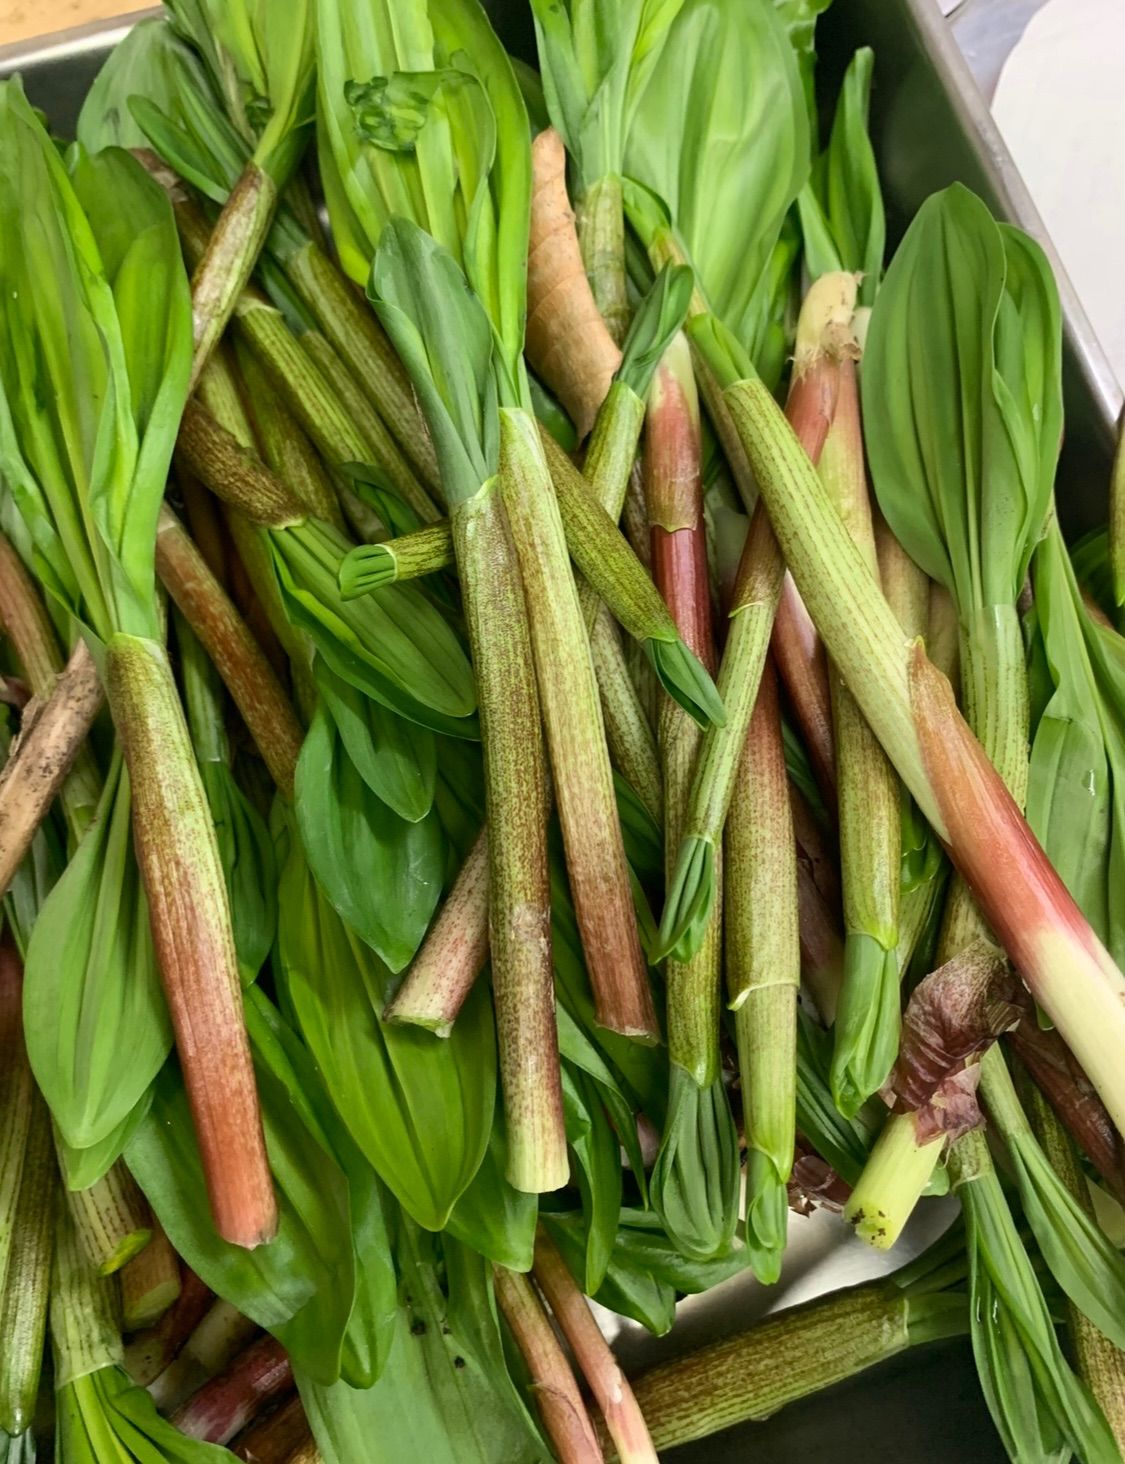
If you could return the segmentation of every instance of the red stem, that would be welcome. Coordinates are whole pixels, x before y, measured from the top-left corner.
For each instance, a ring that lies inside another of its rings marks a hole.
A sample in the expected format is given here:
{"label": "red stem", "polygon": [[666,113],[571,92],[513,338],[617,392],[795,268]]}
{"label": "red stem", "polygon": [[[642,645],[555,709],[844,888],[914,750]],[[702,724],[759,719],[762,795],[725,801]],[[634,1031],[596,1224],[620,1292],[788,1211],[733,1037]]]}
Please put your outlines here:
{"label": "red stem", "polygon": [[243,1352],[227,1370],[204,1385],[172,1415],[171,1422],[186,1436],[217,1444],[225,1444],[249,1422],[267,1402],[292,1389],[294,1385],[292,1369],[286,1352],[272,1336],[264,1335]]}

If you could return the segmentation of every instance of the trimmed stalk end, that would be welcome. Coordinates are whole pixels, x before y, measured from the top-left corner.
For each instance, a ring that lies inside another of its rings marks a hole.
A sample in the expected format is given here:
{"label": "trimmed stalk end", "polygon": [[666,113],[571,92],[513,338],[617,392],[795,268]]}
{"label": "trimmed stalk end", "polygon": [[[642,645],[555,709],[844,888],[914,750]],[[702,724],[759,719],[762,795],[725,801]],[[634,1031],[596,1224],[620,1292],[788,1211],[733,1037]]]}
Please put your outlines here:
{"label": "trimmed stalk end", "polygon": [[682,962],[690,961],[700,948],[710,920],[716,897],[715,874],[715,846],[711,839],[688,834],[681,843],[674,873],[668,887],[664,912],[653,959],[659,961],[671,956]]}
{"label": "trimmed stalk end", "polygon": [[926,1143],[918,1143],[914,1115],[908,1114],[890,1114],[845,1207],[843,1216],[852,1226],[859,1238],[876,1249],[887,1250],[897,1241],[928,1183],[945,1141],[944,1134]]}
{"label": "trimmed stalk end", "polygon": [[804,297],[798,321],[793,369],[797,377],[803,376],[810,366],[825,355],[833,359],[858,359],[860,353],[854,330],[854,318],[859,276],[848,272],[833,272],[821,276],[810,288]]}

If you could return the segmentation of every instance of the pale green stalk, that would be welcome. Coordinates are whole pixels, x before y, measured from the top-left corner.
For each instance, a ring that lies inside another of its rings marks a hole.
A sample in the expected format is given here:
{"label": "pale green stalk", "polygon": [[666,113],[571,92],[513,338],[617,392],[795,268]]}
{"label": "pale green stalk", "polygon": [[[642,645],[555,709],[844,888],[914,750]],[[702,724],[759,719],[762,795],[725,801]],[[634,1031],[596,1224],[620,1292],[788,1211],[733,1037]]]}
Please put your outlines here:
{"label": "pale green stalk", "polygon": [[501,487],[524,584],[542,708],[573,896],[599,1021],[612,1030],[648,1041],[658,1036],[647,969],[638,934],[595,678],[558,507],[536,425],[525,412],[501,408]]}
{"label": "pale green stalk", "polygon": [[17,1202],[12,1217],[11,1239],[0,1307],[0,1429],[15,1436],[31,1426],[37,1401],[47,1315],[55,1209],[58,1202],[58,1177],[53,1152],[49,1114],[37,1091],[32,1092]]}
{"label": "pale green stalk", "polygon": [[477,678],[484,758],[487,822],[500,836],[487,839],[489,932],[508,1143],[508,1178],[516,1188],[529,1191],[552,1190],[565,1181],[569,1171],[559,1078],[554,1012],[545,818],[547,792],[533,652],[516,557],[497,480],[488,480],[476,494],[451,504],[467,626]]}
{"label": "pale green stalk", "polygon": [[179,1259],[158,1222],[152,1219],[152,1238],[142,1250],[123,1266],[119,1274],[122,1311],[122,1330],[126,1333],[135,1333],[154,1326],[179,1297],[182,1287]]}
{"label": "pale green stalk", "polygon": [[[897,778],[845,682],[833,666],[831,688],[835,738],[838,817],[845,932],[844,976],[836,1013],[831,1078],[834,1100],[842,1113],[851,1117],[884,1084],[897,1055],[901,1023],[899,929],[901,845],[901,792]],[[875,584],[881,583],[866,480],[855,362],[846,358],[840,366],[837,411],[821,455],[820,476]],[[822,277],[848,282],[841,295],[854,303],[856,284],[852,275]]]}
{"label": "pale green stalk", "polygon": [[[661,928],[660,949],[686,955],[705,926],[716,886],[713,863],[731,801],[735,779],[766,656],[786,567],[763,502],[753,512],[729,607],[730,626],[718,677],[718,691],[726,712],[726,725],[707,731],[696,767],[679,853],[669,882]],[[815,288],[807,296],[798,330],[797,357],[786,410],[811,468],[819,459],[836,407],[840,347],[850,349],[850,309],[841,310],[835,294],[826,296]],[[698,316],[695,323],[711,320],[710,316]]]}
{"label": "pale green stalk", "polygon": [[577,232],[584,266],[597,307],[613,340],[619,344],[624,340],[631,314],[626,286],[624,212],[621,177],[614,174],[606,174],[589,183],[580,194],[576,209]]}
{"label": "pale green stalk", "polygon": [[776,675],[767,665],[750,725],[724,839],[726,970],[729,1005],[734,1007],[746,1150],[746,1239],[756,1276],[765,1284],[778,1280],[789,1220],[787,1183],[792,1167],[795,1142],[797,1002],[801,971],[796,851],[781,730]]}
{"label": "pale green stalk", "polygon": [[858,698],[862,711],[937,835],[947,844],[955,863],[974,886],[989,919],[1030,988],[1083,1065],[1119,1128],[1125,1128],[1125,1076],[1117,1056],[1125,1043],[1125,981],[1050,867],[1007,792],[957,711],[947,684],[916,646],[904,644],[901,628],[871,578],[793,433],[762,383],[745,375],[725,390],[788,564],[830,653]]}
{"label": "pale green stalk", "polygon": [[141,1193],[122,1161],[118,1160],[94,1185],[82,1190],[67,1190],[66,1199],[80,1248],[88,1264],[102,1276],[112,1275],[147,1246],[153,1235],[153,1219]]}
{"label": "pale green stalk", "polygon": [[633,1389],[659,1452],[704,1438],[740,1423],[767,1418],[788,1405],[866,1370],[916,1345],[966,1333],[970,1321],[964,1295],[922,1291],[916,1295],[891,1280],[849,1288],[767,1318],[750,1329],[653,1368],[633,1380]]}

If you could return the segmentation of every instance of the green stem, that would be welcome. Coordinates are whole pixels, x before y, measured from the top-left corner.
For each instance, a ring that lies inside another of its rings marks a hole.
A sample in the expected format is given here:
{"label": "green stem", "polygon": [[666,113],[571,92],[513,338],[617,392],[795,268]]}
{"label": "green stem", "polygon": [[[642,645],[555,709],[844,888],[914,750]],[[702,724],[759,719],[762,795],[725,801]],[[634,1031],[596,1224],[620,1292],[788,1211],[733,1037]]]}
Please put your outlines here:
{"label": "green stem", "polygon": [[32,1423],[37,1399],[50,1287],[51,1252],[57,1197],[57,1172],[52,1147],[50,1117],[37,1091],[32,1093],[18,1196],[12,1219],[11,1243],[0,1305],[0,1428],[12,1436],[22,1433]]}
{"label": "green stem", "polygon": [[195,264],[192,278],[193,356],[190,387],[194,389],[235,308],[242,291],[248,283],[271,224],[277,201],[277,189],[271,177],[250,160],[229,196],[202,253]]}
{"label": "green stem", "polygon": [[79,1244],[87,1262],[102,1276],[113,1274],[146,1247],[153,1235],[153,1220],[142,1195],[120,1159],[94,1185],[82,1190],[68,1190],[66,1196]]}
{"label": "green stem", "polygon": [[416,404],[411,384],[392,346],[373,313],[320,248],[311,241],[285,258],[285,270],[305,304],[309,307],[356,382],[362,386],[425,485],[432,488],[439,484],[437,466],[428,432]]}
{"label": "green stem", "polygon": [[633,1380],[633,1388],[657,1450],[671,1449],[747,1421],[767,1418],[784,1407],[887,1360],[911,1346],[942,1337],[961,1335],[968,1330],[968,1312],[962,1297],[938,1295],[913,1298],[892,1283],[880,1282],[838,1292],[768,1318],[749,1330],[652,1369]]}
{"label": "green stem", "polygon": [[239,342],[237,352],[238,369],[245,385],[247,401],[253,416],[254,439],[260,444],[263,459],[275,474],[284,480],[309,513],[343,529],[344,523],[338,497],[310,440],[286,408],[255,353]]}
{"label": "green stem", "polygon": [[889,1249],[899,1238],[934,1170],[945,1144],[944,1134],[923,1143],[917,1137],[915,1114],[898,1113],[889,1115],[845,1207],[845,1219],[853,1225],[858,1236],[877,1249]]}
{"label": "green stem", "polygon": [[496,480],[453,508],[453,524],[469,639],[478,688],[488,825],[500,835],[488,839],[489,931],[502,1083],[508,1136],[508,1179],[517,1189],[548,1192],[566,1181],[568,1168],[553,1001],[546,831],[546,775],[532,645],[518,567]]}
{"label": "green stem", "polygon": [[124,1355],[119,1328],[115,1319],[111,1284],[99,1276],[85,1256],[66,1208],[60,1205],[51,1217],[55,1245],[50,1316],[55,1358],[55,1388],[59,1390],[104,1368],[123,1365]]}
{"label": "green stem", "polygon": [[610,173],[594,181],[583,193],[576,210],[577,231],[584,266],[597,307],[614,341],[620,346],[624,341],[631,315],[626,286],[624,216],[621,178]]}
{"label": "green stem", "polygon": [[[633,789],[657,824],[663,821],[664,797],[660,762],[653,730],[631,677],[618,631],[608,610],[600,605],[588,637],[601,700],[607,743],[613,763]],[[586,584],[578,586],[580,596]]]}
{"label": "green stem", "polygon": [[658,1033],[647,969],[638,934],[594,672],[558,507],[535,422],[523,411],[501,409],[501,485],[524,585],[539,690],[576,913],[600,1022],[612,1030],[645,1040],[656,1040]]}
{"label": "green stem", "polygon": [[795,1142],[797,1001],[801,967],[797,895],[797,866],[775,674],[767,666],[751,722],[725,837],[725,892],[726,974],[729,998],[737,1013],[735,1031],[741,1083],[747,1163],[746,1235],[756,1276],[766,1284],[777,1280],[787,1235],[788,1199],[786,1184],[792,1168]]}
{"label": "green stem", "polygon": [[[957,711],[949,687],[916,644],[904,643],[902,632],[791,431],[762,382],[744,378],[727,387],[727,397],[741,431],[789,567],[830,652],[859,701],[863,713],[938,836],[945,841],[963,876],[973,885],[989,919],[1032,992],[1075,1052],[1120,1128],[1125,1128],[1125,1074],[1118,1057],[1125,1044],[1125,981],[1043,853],[1003,785]],[[707,345],[719,365],[713,338]]]}

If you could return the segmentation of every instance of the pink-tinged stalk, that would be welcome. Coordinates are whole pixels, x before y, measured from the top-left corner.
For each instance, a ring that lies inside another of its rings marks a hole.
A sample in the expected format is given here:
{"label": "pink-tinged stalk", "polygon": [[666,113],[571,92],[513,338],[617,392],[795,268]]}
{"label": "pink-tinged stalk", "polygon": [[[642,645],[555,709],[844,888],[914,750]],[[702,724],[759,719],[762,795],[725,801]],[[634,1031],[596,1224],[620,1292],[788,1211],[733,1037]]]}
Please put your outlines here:
{"label": "pink-tinged stalk", "polygon": [[561,1464],[602,1464],[603,1454],[571,1368],[531,1283],[526,1276],[494,1266],[495,1300],[522,1356],[530,1378],[531,1390],[546,1432]]}
{"label": "pink-tinged stalk", "polygon": [[652,1042],[659,1035],[646,964],[640,944],[594,670],[558,507],[535,422],[522,411],[502,409],[500,482],[523,581],[540,697],[571,889],[599,1023],[624,1035]]}
{"label": "pink-tinged stalk", "polygon": [[272,1238],[277,1227],[277,1209],[265,1147],[249,1045],[244,1027],[238,970],[224,880],[211,813],[202,787],[180,701],[164,647],[153,641],[118,633],[105,646],[106,690],[131,779],[135,852],[147,894],[153,936],[216,1225],[223,1239],[251,1248]]}
{"label": "pink-tinged stalk", "polygon": [[[653,578],[685,643],[712,675],[716,667],[701,476],[701,434],[699,406],[686,339],[681,335],[670,344],[655,372],[648,396],[643,464]],[[665,962],[669,1058],[702,1088],[715,1081],[719,1068],[719,1011],[721,996],[721,954],[717,909],[707,931],[701,933],[695,951],[682,961],[675,953]],[[659,735],[665,792],[665,840],[666,876],[670,876],[703,732],[669,697],[662,697],[660,710]]]}
{"label": "pink-tinged stalk", "polygon": [[828,664],[823,644],[789,574],[783,580],[771,641],[774,659],[803,740],[818,787],[827,807],[833,809],[836,793],[836,764]]}
{"label": "pink-tinged stalk", "polygon": [[262,1419],[245,1430],[230,1446],[233,1455],[249,1464],[291,1464],[298,1450],[309,1447],[311,1440],[311,1431],[299,1396],[294,1394]]}
{"label": "pink-tinged stalk", "polygon": [[1074,1057],[1055,1030],[1043,1030],[1035,1020],[1027,1020],[1005,1038],[1051,1104],[1062,1123],[1099,1173],[1106,1187],[1121,1204],[1125,1206],[1125,1142],[1116,1130],[1104,1105]]}
{"label": "pink-tinged stalk", "polygon": [[797,867],[799,926],[802,982],[811,995],[822,1024],[828,1027],[834,1022],[840,986],[843,978],[844,947],[841,932],[832,912],[803,861],[799,857]]}
{"label": "pink-tinged stalk", "polygon": [[[487,823],[493,834],[485,842],[488,865],[487,902],[501,1077],[508,1133],[508,1178],[516,1188],[532,1192],[553,1190],[565,1182],[569,1174],[555,1021],[547,844],[547,776],[540,721],[540,701],[526,599],[499,484],[492,480],[454,507],[452,517],[468,633],[477,681],[484,762]],[[485,892],[479,862],[470,873],[472,887],[461,891],[471,911],[485,905]],[[479,926],[469,940],[480,948]],[[469,974],[471,960],[459,968],[463,977]]]}
{"label": "pink-tinged stalk", "polygon": [[84,641],[80,641],[46,699],[31,701],[24,709],[19,735],[0,774],[0,891],[6,891],[39,826],[62,787],[87,736],[103,697],[97,669]]}
{"label": "pink-tinged stalk", "polygon": [[656,1464],[657,1457],[645,1423],[629,1385],[593,1316],[585,1298],[552,1240],[540,1225],[536,1234],[532,1274],[572,1352],[600,1409],[622,1464]]}
{"label": "pink-tinged stalk", "polygon": [[240,1354],[231,1366],[207,1383],[175,1411],[170,1420],[185,1436],[218,1445],[226,1444],[249,1423],[259,1410],[294,1387],[292,1368],[284,1348],[272,1337],[265,1334]]}
{"label": "pink-tinged stalk", "polygon": [[[675,842],[676,851],[661,928],[660,949],[687,959],[706,928],[704,917],[719,888],[714,866],[771,637],[785,571],[782,555],[762,500],[754,509],[736,575],[729,611],[729,627],[717,684],[726,713],[726,725],[708,728],[699,749],[682,829]],[[838,393],[840,351],[845,341],[832,310],[810,291],[803,308],[798,333],[798,352],[785,413],[812,469],[819,460],[834,415]]]}
{"label": "pink-tinged stalk", "polygon": [[192,1331],[186,1342],[168,1367],[160,1373],[148,1388],[160,1412],[170,1413],[211,1379],[223,1371],[254,1338],[260,1329],[227,1301],[214,1300]]}
{"label": "pink-tinged stalk", "polygon": [[924,763],[954,862],[1020,974],[1083,1067],[1105,1104],[1119,1133],[1125,1132],[1125,1074],[1120,1057],[1125,1048],[1125,979],[1088,924],[1065,885],[1044,854],[1003,781],[957,712],[950,686],[916,646],[909,676]]}
{"label": "pink-tinged stalk", "polygon": [[620,362],[620,352],[599,311],[586,274],[565,182],[565,150],[559,134],[550,127],[537,135],[532,146],[532,195],[528,258],[526,346],[529,362],[566,408],[582,439],[588,434]]}
{"label": "pink-tinged stalk", "polygon": [[296,765],[304,735],[288,697],[242,618],[175,515],[166,506],[161,509],[156,542],[156,565],[161,581],[203,645],[240,712],[278,788],[287,799],[292,797]]}
{"label": "pink-tinged stalk", "polygon": [[790,568],[831,654],[875,733],[980,904],[985,915],[1033,993],[1082,1064],[1120,1131],[1125,1124],[1125,981],[1049,863],[1003,783],[958,712],[948,681],[930,664],[920,646],[908,642],[791,431],[761,381],[743,379],[725,390]]}
{"label": "pink-tinged stalk", "polygon": [[450,890],[402,982],[384,1012],[384,1020],[422,1026],[443,1037],[450,1034],[454,1022],[489,954],[488,908],[489,902],[489,843],[487,827],[482,829],[465,859]]}

